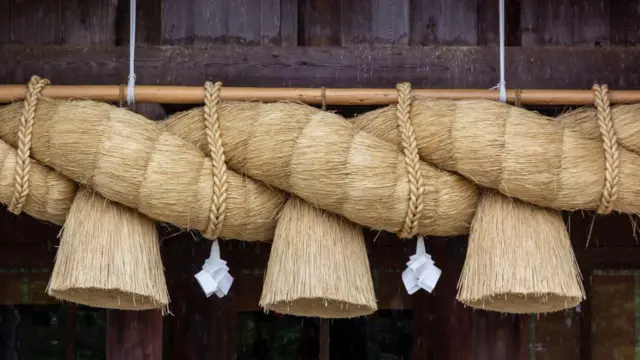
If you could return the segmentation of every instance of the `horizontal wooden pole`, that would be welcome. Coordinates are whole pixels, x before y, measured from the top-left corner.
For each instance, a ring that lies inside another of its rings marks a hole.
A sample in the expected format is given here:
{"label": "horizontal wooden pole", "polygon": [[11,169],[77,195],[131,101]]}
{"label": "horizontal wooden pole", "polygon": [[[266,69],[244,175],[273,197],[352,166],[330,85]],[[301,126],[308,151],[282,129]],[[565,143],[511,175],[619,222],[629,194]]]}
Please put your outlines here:
{"label": "horizontal wooden pole", "polygon": [[[269,88],[223,87],[220,95],[222,100],[235,101],[259,101],[268,102],[286,100],[298,101],[310,104],[322,104],[323,90],[319,88]],[[203,102],[204,91],[203,87],[189,86],[158,86],[142,85],[135,88],[136,102],[145,103],[186,104],[198,104]],[[83,99],[114,102],[124,101],[124,86],[110,85],[50,85],[43,90],[42,96],[59,99]],[[397,98],[396,89],[370,89],[366,88],[332,89],[324,89],[325,104],[332,105],[384,105],[396,103]],[[534,105],[587,105],[594,103],[594,95],[592,90],[529,90],[519,90],[521,104]],[[499,100],[499,95],[496,90],[461,89],[414,89],[413,94],[421,97],[444,99],[478,99]],[[22,85],[0,85],[0,104],[25,99],[26,87]],[[640,103],[640,90],[619,90],[610,92],[610,98],[613,103]],[[513,104],[516,99],[516,90],[508,90],[508,101]]]}
{"label": "horizontal wooden pole", "polygon": [[[494,47],[421,47],[399,46],[293,47],[242,46],[231,45],[206,47],[184,46],[149,46],[136,49],[135,69],[138,85],[186,85],[201,86],[205,80],[222,81],[225,86],[260,87],[275,87],[380,88],[393,89],[397,82],[410,81],[415,89],[487,89],[499,82],[498,50]],[[590,89],[594,83],[607,84],[614,90],[627,90],[640,89],[640,47],[509,47],[506,51],[506,80],[508,89]],[[56,85],[74,85],[78,84],[107,85],[126,83],[128,72],[128,47],[87,47],[2,45],[0,49],[0,84],[25,84],[31,75],[36,74],[49,79]]]}

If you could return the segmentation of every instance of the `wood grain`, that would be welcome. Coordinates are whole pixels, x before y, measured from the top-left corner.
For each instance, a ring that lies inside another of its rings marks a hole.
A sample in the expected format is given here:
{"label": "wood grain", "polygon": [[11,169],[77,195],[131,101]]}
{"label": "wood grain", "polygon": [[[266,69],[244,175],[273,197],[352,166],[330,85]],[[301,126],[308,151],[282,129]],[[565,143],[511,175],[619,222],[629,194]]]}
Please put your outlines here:
{"label": "wood grain", "polygon": [[57,45],[62,43],[62,0],[10,0],[10,20],[11,24],[10,37],[10,43],[19,44],[50,44]]}
{"label": "wood grain", "polygon": [[109,310],[107,313],[107,327],[106,360],[137,360],[141,359],[150,360],[162,360],[163,318],[159,310],[133,311]]}
{"label": "wood grain", "polygon": [[62,27],[62,40],[65,44],[72,45],[116,45],[116,13],[118,0],[100,0],[91,2],[80,0],[64,0],[65,10],[64,8]]}
{"label": "wood grain", "polygon": [[478,40],[478,28],[477,24],[478,18],[478,0],[460,0],[456,1],[440,0],[411,0],[411,38],[410,45],[476,45]]}

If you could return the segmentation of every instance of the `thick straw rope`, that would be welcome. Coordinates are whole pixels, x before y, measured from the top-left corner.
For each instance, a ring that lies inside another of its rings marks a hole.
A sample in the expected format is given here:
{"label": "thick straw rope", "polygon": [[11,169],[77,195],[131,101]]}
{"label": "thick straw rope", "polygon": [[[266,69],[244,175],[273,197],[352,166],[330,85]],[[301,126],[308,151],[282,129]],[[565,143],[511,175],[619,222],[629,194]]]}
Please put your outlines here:
{"label": "thick straw rope", "polygon": [[209,149],[209,154],[212,160],[213,189],[212,196],[212,200],[209,215],[209,223],[204,235],[212,239],[220,236],[226,213],[226,204],[228,187],[227,182],[227,169],[220,129],[218,109],[220,91],[222,86],[222,82],[216,82],[215,85],[208,81],[205,84],[205,102],[204,113],[206,136]]}
{"label": "thick straw rope", "polygon": [[420,167],[420,161],[415,133],[411,120],[411,85],[408,83],[402,83],[397,85],[398,94],[397,115],[398,128],[400,132],[402,141],[402,148],[404,153],[407,172],[409,180],[409,204],[403,228],[398,235],[403,238],[413,237],[418,233],[420,217],[424,206],[423,198],[424,192],[424,185]]}
{"label": "thick straw rope", "polygon": [[30,80],[27,87],[27,94],[24,103],[24,107],[20,119],[20,124],[18,134],[17,164],[15,170],[15,191],[12,200],[7,209],[17,215],[21,213],[23,209],[30,191],[30,180],[31,162],[30,155],[33,131],[33,127],[35,120],[35,111],[38,99],[41,91],[45,86],[49,84],[49,81],[34,75]]}
{"label": "thick straw rope", "polygon": [[597,210],[598,214],[609,214],[613,209],[613,205],[618,196],[618,186],[620,170],[620,158],[618,141],[613,122],[611,112],[610,100],[608,94],[608,85],[601,86],[596,84],[593,88],[595,96],[595,104],[597,111],[598,124],[602,137],[605,156],[605,179],[601,202]]}

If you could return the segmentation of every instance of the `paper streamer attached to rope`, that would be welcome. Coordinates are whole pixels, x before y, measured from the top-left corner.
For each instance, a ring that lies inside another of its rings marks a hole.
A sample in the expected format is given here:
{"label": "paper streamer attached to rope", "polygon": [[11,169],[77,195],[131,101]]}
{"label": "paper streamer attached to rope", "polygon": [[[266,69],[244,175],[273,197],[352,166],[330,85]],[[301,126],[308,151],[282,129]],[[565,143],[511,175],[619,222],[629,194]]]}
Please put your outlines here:
{"label": "paper streamer attached to rope", "polygon": [[206,259],[201,271],[196,274],[195,277],[207,297],[210,297],[214,292],[220,299],[229,293],[228,292],[234,280],[232,276],[228,273],[229,269],[225,261],[220,258],[220,250],[218,240],[214,240],[211,249],[210,257]]}
{"label": "paper streamer attached to rope", "polygon": [[412,294],[416,292],[421,288],[429,292],[432,292],[441,274],[441,270],[435,266],[433,261],[430,255],[426,253],[423,237],[418,237],[417,244],[416,254],[412,255],[407,263],[408,268],[402,273],[402,279],[406,289],[409,294]]}

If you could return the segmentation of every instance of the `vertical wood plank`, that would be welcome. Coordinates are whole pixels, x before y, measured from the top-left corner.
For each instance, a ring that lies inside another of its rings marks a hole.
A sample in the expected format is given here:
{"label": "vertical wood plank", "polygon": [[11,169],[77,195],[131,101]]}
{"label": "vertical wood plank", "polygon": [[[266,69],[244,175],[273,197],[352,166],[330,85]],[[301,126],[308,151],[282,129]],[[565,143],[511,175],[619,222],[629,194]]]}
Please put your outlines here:
{"label": "vertical wood plank", "polygon": [[430,295],[421,290],[411,296],[412,306],[412,354],[411,359],[416,360],[427,360],[432,358],[432,347],[438,346],[432,335],[437,334],[440,329],[434,329],[432,318],[433,304],[433,300]]}
{"label": "vertical wood plank", "polygon": [[62,43],[61,25],[62,19],[62,4],[61,0],[11,0],[10,11],[11,25],[10,42],[20,44],[59,45]]}
{"label": "vertical wood plank", "polygon": [[371,43],[372,37],[372,20],[373,8],[372,10],[373,1],[349,0],[341,0],[341,43],[345,46],[357,44],[367,44]]}
{"label": "vertical wood plank", "polygon": [[537,28],[538,32],[537,41],[538,45],[573,45],[575,38],[574,30],[576,26],[576,18],[575,9],[573,5],[573,0],[546,0],[537,2],[537,12],[538,24]]}
{"label": "vertical wood plank", "polygon": [[165,45],[187,45],[193,43],[195,34],[194,13],[195,5],[193,0],[162,0],[161,12],[162,34],[162,43]]}
{"label": "vertical wood plank", "polygon": [[10,19],[11,12],[10,7],[11,9],[11,1],[5,0],[0,2],[0,44],[7,44],[10,42],[11,26],[11,17]]}
{"label": "vertical wood plank", "polygon": [[341,36],[341,13],[340,0],[300,0],[299,15],[300,20],[299,41],[300,45],[311,46],[322,46],[339,45]]}
{"label": "vertical wood plank", "polygon": [[86,1],[80,0],[64,0],[64,7],[62,36],[62,40],[65,44],[74,45],[115,45],[116,39],[116,15],[118,0],[112,0]]}
{"label": "vertical wood plank", "polygon": [[[499,2],[495,0],[478,0],[478,45],[499,45]],[[505,0],[505,46],[519,46],[521,43],[521,19],[520,0]]]}
{"label": "vertical wood plank", "polygon": [[532,46],[537,44],[538,40],[537,33],[538,33],[537,4],[538,0],[520,0],[520,21],[521,43],[522,46]]}
{"label": "vertical wood plank", "polygon": [[75,303],[64,305],[68,307],[68,312],[66,318],[66,323],[65,346],[65,360],[75,360],[75,341],[76,335],[77,311],[77,307]]}
{"label": "vertical wood plank", "polygon": [[611,15],[611,43],[615,45],[623,45],[625,46],[636,45],[640,43],[640,0],[628,0],[626,1],[611,1],[610,7]]}
{"label": "vertical wood plank", "polygon": [[[154,0],[136,0],[136,44],[143,44],[156,45],[162,43],[162,13],[161,2]],[[118,1],[117,18],[118,36],[116,40],[117,44],[122,45],[129,44],[130,30],[130,5],[129,1]]]}
{"label": "vertical wood plank", "polygon": [[195,35],[194,44],[223,44],[227,43],[227,35],[229,31],[227,18],[228,14],[228,9],[230,5],[227,0],[194,0],[194,31]]}
{"label": "vertical wood plank", "polygon": [[478,40],[478,29],[477,25],[478,5],[478,0],[461,0],[457,1],[441,0],[411,0],[411,30],[410,45],[431,45],[435,44],[444,45],[476,45]]}
{"label": "vertical wood plank", "polygon": [[281,24],[280,26],[281,46],[298,46],[298,0],[281,0]]}
{"label": "vertical wood plank", "polygon": [[109,310],[107,317],[107,333],[106,356],[106,360],[137,360],[141,359],[150,360],[162,360],[162,342],[163,320],[161,312],[157,310],[139,311],[129,311]]}
{"label": "vertical wood plank", "polygon": [[[575,13],[574,36],[574,45],[607,46],[610,44],[611,24],[611,0],[593,0],[589,1],[579,0],[575,0],[574,5]],[[624,3],[627,1],[615,1],[613,2]]]}
{"label": "vertical wood plank", "polygon": [[228,12],[226,17],[228,33],[228,39],[227,43],[231,44],[254,45],[259,45],[261,41],[261,0],[235,0],[227,6]]}
{"label": "vertical wood plank", "polygon": [[282,18],[282,8],[281,10],[282,0],[259,0],[260,12],[260,44],[265,45],[277,45],[281,44],[281,38],[280,33]]}
{"label": "vertical wood plank", "polygon": [[410,0],[372,0],[372,36],[376,44],[401,44],[406,45],[409,43],[410,21]]}
{"label": "vertical wood plank", "polygon": [[474,333],[473,350],[476,360],[510,360],[518,357],[519,353],[519,325],[518,316],[510,314],[503,314],[495,312],[478,310],[474,312],[474,322],[476,326]]}
{"label": "vertical wood plank", "polygon": [[320,319],[319,334],[319,360],[330,360],[330,319]]}

